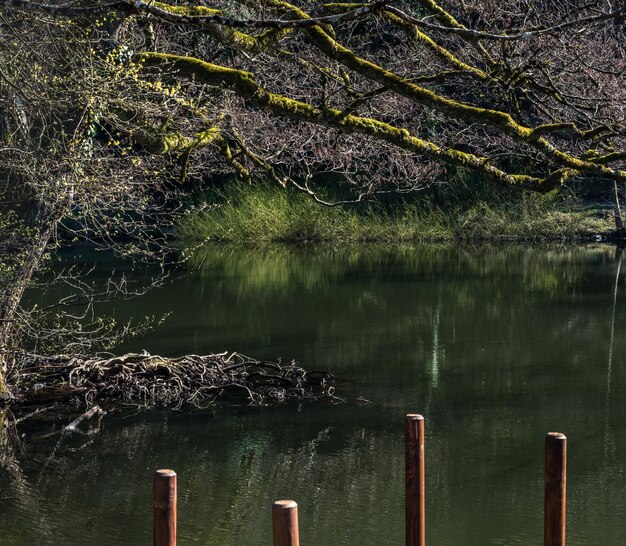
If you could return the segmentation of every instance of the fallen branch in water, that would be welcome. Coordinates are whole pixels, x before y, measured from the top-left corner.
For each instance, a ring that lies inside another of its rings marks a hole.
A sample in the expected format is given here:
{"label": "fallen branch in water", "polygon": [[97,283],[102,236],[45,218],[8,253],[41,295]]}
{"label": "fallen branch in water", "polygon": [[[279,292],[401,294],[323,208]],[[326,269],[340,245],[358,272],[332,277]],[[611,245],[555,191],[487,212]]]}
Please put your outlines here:
{"label": "fallen branch in water", "polygon": [[106,413],[97,405],[95,405],[88,410],[73,421],[65,427],[64,432],[75,432],[82,433],[78,427],[82,422],[90,419],[95,416],[100,417]]}
{"label": "fallen branch in water", "polygon": [[92,405],[95,401],[124,403],[145,406],[173,406],[178,408],[185,404],[201,407],[207,407],[219,401],[256,406],[269,405],[292,401],[307,401],[321,399],[342,400],[334,396],[333,375],[323,371],[306,371],[293,360],[284,366],[280,361],[259,361],[237,353],[224,353],[201,356],[193,355],[171,358],[142,353],[106,358],[80,358],[32,356],[24,364],[18,398],[22,403],[43,403],[51,401],[62,401],[77,405]]}

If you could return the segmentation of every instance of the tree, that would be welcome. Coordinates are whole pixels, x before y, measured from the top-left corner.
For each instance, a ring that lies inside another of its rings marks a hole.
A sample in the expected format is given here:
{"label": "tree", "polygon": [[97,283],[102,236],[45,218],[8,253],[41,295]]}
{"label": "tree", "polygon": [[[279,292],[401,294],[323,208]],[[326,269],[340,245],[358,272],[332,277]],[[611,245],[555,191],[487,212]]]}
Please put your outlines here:
{"label": "tree", "polygon": [[[500,185],[549,193],[572,179],[626,182],[625,3],[542,0],[514,0],[505,4],[487,0],[471,7],[460,0],[414,2],[328,3],[242,0],[209,6],[172,2],[118,0],[68,1],[50,5],[23,0],[1,0],[0,105],[4,119],[2,168],[4,188],[1,209],[11,240],[28,239],[8,246],[11,272],[0,309],[0,344],[4,353],[3,369],[17,365],[8,358],[19,330],[18,310],[22,294],[60,226],[74,235],[110,244],[131,238],[142,243],[130,249],[155,255],[155,226],[166,220],[190,184],[224,168],[244,179],[267,176],[282,186],[291,185],[326,203],[323,173],[340,173],[357,201],[388,191],[407,191],[424,187],[448,167],[467,169]],[[23,249],[18,259],[11,250],[16,245]]]}

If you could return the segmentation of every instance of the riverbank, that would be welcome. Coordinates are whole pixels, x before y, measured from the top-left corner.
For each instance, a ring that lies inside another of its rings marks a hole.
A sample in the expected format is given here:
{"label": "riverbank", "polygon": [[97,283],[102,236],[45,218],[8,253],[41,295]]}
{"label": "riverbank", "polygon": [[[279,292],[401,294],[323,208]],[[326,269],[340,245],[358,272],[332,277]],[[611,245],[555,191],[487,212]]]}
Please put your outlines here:
{"label": "riverbank", "polygon": [[463,240],[518,240],[522,241],[575,240],[586,240],[598,237],[610,238],[614,229],[613,214],[611,208],[586,204],[577,200],[558,201],[538,195],[522,195],[514,201],[489,203],[484,201],[477,201],[465,206],[458,205],[443,209],[416,203],[407,202],[386,207],[374,204],[329,207],[321,205],[302,193],[265,187],[238,186],[222,192],[211,192],[200,197],[200,206],[186,214],[178,225],[177,231],[179,239],[187,244],[209,241],[219,241],[255,243],[288,242],[340,242],[347,243],[370,242],[429,242]]}

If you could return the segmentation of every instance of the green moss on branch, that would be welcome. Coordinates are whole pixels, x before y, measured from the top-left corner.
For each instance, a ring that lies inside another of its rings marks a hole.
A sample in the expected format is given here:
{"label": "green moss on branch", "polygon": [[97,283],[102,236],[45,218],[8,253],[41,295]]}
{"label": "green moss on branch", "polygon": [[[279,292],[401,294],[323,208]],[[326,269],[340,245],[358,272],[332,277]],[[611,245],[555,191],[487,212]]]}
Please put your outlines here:
{"label": "green moss on branch", "polygon": [[[497,110],[483,108],[453,100],[415,84],[372,62],[357,55],[353,51],[339,43],[320,26],[306,28],[312,42],[322,53],[367,78],[378,83],[419,104],[427,106],[446,114],[455,119],[488,125],[498,129],[517,141],[531,145],[562,167],[593,175],[626,182],[626,171],[615,170],[602,165],[579,159],[558,149],[543,137],[537,138],[532,129],[516,122],[510,114]],[[306,12],[295,6],[281,0],[268,0],[273,6],[298,17],[305,19],[310,17]],[[458,26],[458,22],[432,0],[422,0],[423,4],[453,25]]]}
{"label": "green moss on branch", "polygon": [[[380,13],[381,17],[389,23],[401,29],[408,35],[410,39],[423,45],[444,62],[468,75],[483,81],[490,81],[493,79],[483,71],[464,62],[447,49],[438,44],[424,32],[414,24],[406,21],[395,14],[382,9]],[[324,9],[332,13],[340,13],[358,8],[365,4],[358,4],[330,3],[324,5]]]}
{"label": "green moss on branch", "polygon": [[0,404],[9,400],[13,397],[12,396],[4,377],[1,371],[0,373]]}
{"label": "green moss on branch", "polygon": [[564,177],[549,177],[545,180],[527,175],[521,174],[512,175],[492,165],[486,159],[450,148],[444,149],[429,141],[413,136],[405,129],[371,118],[352,115],[336,109],[315,107],[307,103],[269,92],[257,83],[252,73],[216,65],[195,58],[168,54],[147,52],[141,54],[141,62],[148,65],[168,64],[181,74],[205,83],[231,89],[250,103],[268,110],[282,116],[339,129],[346,133],[356,133],[370,136],[390,143],[403,149],[447,163],[476,170],[505,185],[522,187],[542,191],[551,191],[558,181],[562,182]]}
{"label": "green moss on branch", "polygon": [[[253,35],[242,32],[228,26],[221,25],[216,22],[203,22],[202,27],[210,33],[212,37],[223,43],[244,51],[254,51],[256,52],[269,50],[272,45],[282,38],[290,33],[293,29],[271,29],[263,32],[257,35]],[[162,11],[174,15],[181,17],[195,18],[216,16],[220,16],[224,13],[218,9],[201,6],[175,6],[162,2],[155,1],[152,5]]]}
{"label": "green moss on branch", "polygon": [[209,146],[222,138],[219,127],[213,126],[191,137],[187,137],[177,132],[172,132],[164,133],[152,128],[148,128],[138,129],[131,135],[134,141],[141,145],[149,152],[156,155],[164,155],[172,153],[187,153],[197,148]]}

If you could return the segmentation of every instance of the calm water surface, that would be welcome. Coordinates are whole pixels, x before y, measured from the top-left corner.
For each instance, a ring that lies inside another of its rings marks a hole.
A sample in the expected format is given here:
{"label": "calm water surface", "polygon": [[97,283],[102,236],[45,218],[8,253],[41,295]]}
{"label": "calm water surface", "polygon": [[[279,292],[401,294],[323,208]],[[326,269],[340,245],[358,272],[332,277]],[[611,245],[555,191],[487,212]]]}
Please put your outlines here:
{"label": "calm water surface", "polygon": [[[258,546],[271,544],[270,502],[283,497],[299,501],[302,546],[403,545],[403,414],[420,411],[427,419],[428,538],[433,546],[537,545],[542,543],[543,438],[548,431],[559,430],[569,435],[569,545],[624,546],[626,533],[626,319],[624,282],[617,282],[619,256],[612,247],[542,248],[464,248],[419,246],[412,248],[208,248],[195,260],[196,269],[142,298],[115,305],[119,319],[173,313],[156,331],[126,343],[121,350],[142,350],[169,355],[235,350],[261,358],[297,358],[305,367],[330,369],[338,375],[338,392],[352,400],[361,395],[373,403],[252,409],[220,409],[208,412],[158,412],[107,416],[101,432],[93,437],[36,439],[28,429],[20,445],[5,446],[0,474],[0,545],[134,545],[151,543],[151,472],[167,466],[179,471],[179,544]],[[102,276],[111,264],[101,264]]]}

